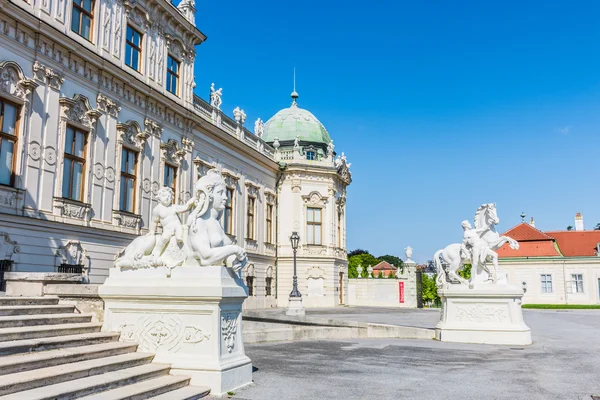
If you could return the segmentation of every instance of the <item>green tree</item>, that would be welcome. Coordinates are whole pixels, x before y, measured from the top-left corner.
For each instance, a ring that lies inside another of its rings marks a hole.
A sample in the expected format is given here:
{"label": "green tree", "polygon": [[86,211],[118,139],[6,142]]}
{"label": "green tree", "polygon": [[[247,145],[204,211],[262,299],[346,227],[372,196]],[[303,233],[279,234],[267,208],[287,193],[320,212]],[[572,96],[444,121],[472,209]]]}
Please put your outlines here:
{"label": "green tree", "polygon": [[436,278],[436,274],[431,279],[428,274],[424,273],[423,272],[421,280],[422,284],[421,286],[422,290],[422,298],[425,304],[432,305],[437,305],[441,302],[437,293]]}
{"label": "green tree", "polygon": [[348,257],[350,257],[362,254],[371,254],[366,250],[360,249],[356,249],[348,253]]}
{"label": "green tree", "polygon": [[465,264],[462,269],[458,271],[458,275],[465,279],[469,280],[471,277],[471,264]]}
{"label": "green tree", "polygon": [[378,279],[379,278],[384,278],[384,274],[383,271],[379,271]]}
{"label": "green tree", "polygon": [[390,279],[396,279],[396,277],[395,272],[391,272],[388,276],[387,278]]}
{"label": "green tree", "polygon": [[380,262],[379,260],[367,252],[356,255],[350,256],[348,258],[348,278],[358,278],[357,267],[360,265],[363,269],[362,277],[366,278],[368,274],[367,269],[369,265],[374,266]]}
{"label": "green tree", "polygon": [[388,262],[389,264],[393,265],[397,268],[401,268],[401,271],[404,271],[403,261],[398,257],[397,256],[389,255],[384,255],[378,257],[379,260]]}

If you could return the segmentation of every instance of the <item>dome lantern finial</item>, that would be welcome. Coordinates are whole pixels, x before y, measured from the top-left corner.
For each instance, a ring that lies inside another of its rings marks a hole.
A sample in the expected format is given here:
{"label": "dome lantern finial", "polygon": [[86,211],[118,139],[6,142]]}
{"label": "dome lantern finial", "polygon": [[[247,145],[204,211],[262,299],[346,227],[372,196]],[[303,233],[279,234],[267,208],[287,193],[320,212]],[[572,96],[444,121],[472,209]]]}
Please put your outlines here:
{"label": "dome lantern finial", "polygon": [[293,91],[291,95],[293,101],[292,102],[292,106],[297,106],[297,99],[299,96],[297,92],[296,91],[296,71],[294,66],[293,81]]}

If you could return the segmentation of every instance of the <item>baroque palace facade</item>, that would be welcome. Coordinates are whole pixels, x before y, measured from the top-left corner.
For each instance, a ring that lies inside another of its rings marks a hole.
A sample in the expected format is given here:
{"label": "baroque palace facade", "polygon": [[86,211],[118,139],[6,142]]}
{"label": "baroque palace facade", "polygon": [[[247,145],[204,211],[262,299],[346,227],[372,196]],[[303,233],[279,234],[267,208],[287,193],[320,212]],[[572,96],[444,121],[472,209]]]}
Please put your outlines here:
{"label": "baroque palace facade", "polygon": [[352,182],[346,157],[335,155],[333,143],[323,125],[309,112],[298,107],[295,91],[291,106],[282,110],[264,124],[258,119],[253,133],[244,127],[246,115],[237,107],[230,119],[221,110],[221,90],[212,90],[210,103],[193,94],[195,48],[207,38],[196,28],[194,0],[183,0],[178,6],[166,1],[78,0],[0,0],[0,266],[4,271],[81,273],[87,283],[102,284],[118,252],[137,235],[147,233],[158,190],[163,186],[172,187],[176,203],[183,204],[191,198],[195,180],[212,168],[220,169],[228,185],[228,203],[222,222],[226,231],[236,243],[247,249],[250,263],[242,272],[250,293],[246,308],[286,306],[292,282],[293,253],[288,238],[294,230],[302,236],[298,256],[299,286],[307,306],[330,306],[347,303],[347,269],[345,237],[346,187]]}

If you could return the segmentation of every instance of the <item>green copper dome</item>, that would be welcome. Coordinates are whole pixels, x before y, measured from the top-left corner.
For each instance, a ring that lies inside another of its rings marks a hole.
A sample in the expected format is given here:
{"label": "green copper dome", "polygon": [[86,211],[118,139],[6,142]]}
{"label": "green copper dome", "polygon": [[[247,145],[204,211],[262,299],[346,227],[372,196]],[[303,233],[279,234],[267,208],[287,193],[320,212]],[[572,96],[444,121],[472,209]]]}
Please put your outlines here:
{"label": "green copper dome", "polygon": [[318,119],[310,112],[297,106],[296,99],[298,96],[295,91],[292,95],[293,101],[292,105],[288,108],[283,109],[278,112],[265,123],[264,133],[262,139],[268,143],[272,143],[277,138],[279,142],[292,141],[298,136],[300,141],[316,143],[329,144],[331,140],[327,131]]}

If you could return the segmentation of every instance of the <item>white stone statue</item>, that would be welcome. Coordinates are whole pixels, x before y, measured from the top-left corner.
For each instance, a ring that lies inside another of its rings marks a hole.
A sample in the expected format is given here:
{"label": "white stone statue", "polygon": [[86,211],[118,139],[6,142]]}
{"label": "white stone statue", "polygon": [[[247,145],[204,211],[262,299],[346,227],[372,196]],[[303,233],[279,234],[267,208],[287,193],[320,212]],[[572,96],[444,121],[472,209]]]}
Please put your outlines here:
{"label": "white stone statue", "polygon": [[262,138],[263,133],[264,135],[265,123],[260,119],[262,118],[259,118],[255,121],[254,130],[255,135],[259,137],[260,138]]}
{"label": "white stone statue", "polygon": [[408,246],[405,249],[405,254],[406,258],[405,262],[413,262],[413,260],[411,259],[413,252],[413,251],[412,247]]}
{"label": "white stone statue", "polygon": [[171,187],[164,187],[158,192],[157,196],[159,203],[152,211],[152,217],[149,234],[155,235],[158,223],[162,226],[162,231],[161,235],[157,237],[155,246],[152,252],[152,256],[160,257],[163,253],[170,240],[174,237],[178,243],[183,243],[184,237],[184,228],[177,214],[183,213],[190,210],[193,206],[196,200],[195,198],[191,198],[185,205],[178,205],[172,204],[174,195]]}
{"label": "white stone statue", "polygon": [[241,247],[233,244],[224,231],[219,220],[226,206],[227,198],[225,181],[218,170],[213,169],[208,171],[206,175],[200,178],[195,185],[196,206],[188,218],[187,223],[189,230],[187,245],[187,257],[185,265],[190,266],[207,266],[218,265],[224,262],[227,267],[232,268],[237,274],[247,264],[247,256],[245,250]]}
{"label": "white stone statue", "polygon": [[334,147],[333,140],[331,140],[329,144],[327,146],[327,154],[329,157],[333,157],[334,151]]}
{"label": "white stone statue", "polygon": [[294,141],[294,150],[298,150],[300,149],[299,140],[299,136],[296,136],[295,140]]}
{"label": "white stone statue", "polygon": [[222,87],[217,90],[215,90],[215,86],[213,82],[211,85],[210,91],[211,89],[210,96],[210,105],[214,107],[218,110],[220,110],[220,107],[222,103]]}
{"label": "white stone statue", "polygon": [[[449,245],[443,249],[436,252],[434,256],[434,261],[437,271],[437,285],[441,287],[445,284],[455,282],[472,286],[477,283],[490,283],[507,284],[506,274],[501,274],[498,267],[496,250],[508,242],[512,249],[519,249],[518,241],[506,236],[500,236],[496,231],[495,227],[499,222],[495,204],[489,203],[478,208],[475,217],[475,229],[465,220],[462,225],[464,231],[463,242]],[[471,263],[472,269],[470,282],[459,276],[457,272],[467,263]],[[492,263],[493,269],[488,266],[488,262]],[[445,272],[443,266],[448,266]]]}
{"label": "white stone statue", "polygon": [[361,278],[362,278],[363,267],[360,265],[358,265],[357,268],[357,272],[358,276],[356,277]]}
{"label": "white stone statue", "polygon": [[233,111],[234,119],[239,123],[244,124],[246,119],[246,115],[244,111],[238,107],[236,107]]}
{"label": "white stone statue", "polygon": [[[191,199],[184,205],[176,205],[172,204],[173,194],[172,189],[168,187],[163,187],[159,191],[157,196],[159,203],[153,210],[149,233],[133,240],[118,256],[114,266],[124,269],[131,268],[144,268],[160,266],[175,266],[174,264],[181,263],[181,260],[175,263],[163,254],[172,237],[181,245],[184,239],[184,229],[177,214],[185,212],[191,209],[194,204],[196,199]],[[162,233],[159,235],[155,232],[159,224],[162,228]]]}

